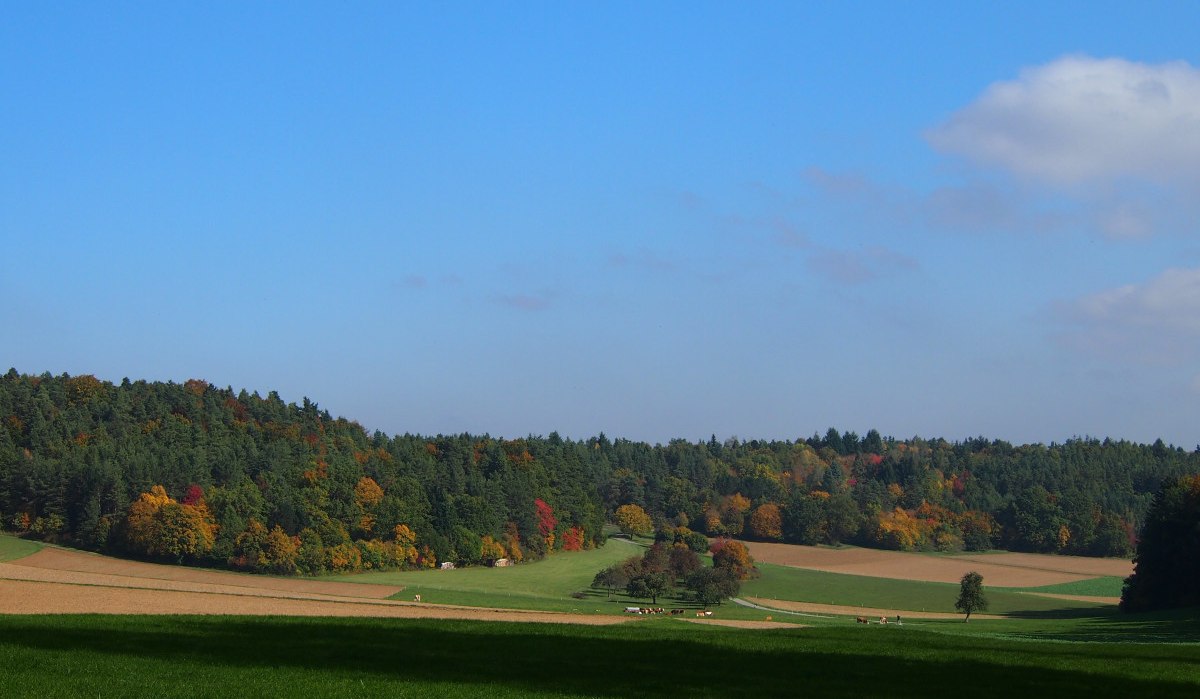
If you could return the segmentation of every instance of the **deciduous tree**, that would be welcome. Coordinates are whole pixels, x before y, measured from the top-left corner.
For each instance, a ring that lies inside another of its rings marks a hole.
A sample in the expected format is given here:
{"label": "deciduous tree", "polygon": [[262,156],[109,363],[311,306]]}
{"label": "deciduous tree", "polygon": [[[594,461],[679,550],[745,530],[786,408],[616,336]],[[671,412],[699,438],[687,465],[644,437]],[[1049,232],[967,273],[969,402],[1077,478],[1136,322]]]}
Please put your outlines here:
{"label": "deciduous tree", "polygon": [[718,604],[724,599],[736,596],[740,590],[740,581],[737,576],[726,569],[703,567],[692,572],[685,580],[685,588],[692,599],[701,604],[706,608],[713,604]]}
{"label": "deciduous tree", "polygon": [[627,504],[617,508],[615,515],[616,523],[623,533],[627,535],[645,535],[653,531],[653,526],[649,515],[637,504]]}
{"label": "deciduous tree", "polygon": [[666,572],[643,572],[630,580],[626,588],[627,592],[631,597],[640,598],[650,598],[652,603],[657,603],[657,597],[668,593],[671,589],[671,582]]}
{"label": "deciduous tree", "polygon": [[754,562],[745,545],[738,541],[726,540],[718,540],[713,547],[713,567],[727,570],[739,580],[749,579],[755,573]]}
{"label": "deciduous tree", "polygon": [[965,614],[964,623],[968,622],[971,614],[976,611],[987,611],[988,603],[983,591],[983,579],[981,575],[973,571],[965,574],[960,581],[960,592],[955,604],[955,609]]}
{"label": "deciduous tree", "polygon": [[763,539],[778,540],[782,539],[782,519],[779,506],[774,503],[765,503],[756,508],[751,515],[750,520],[751,532],[756,536]]}

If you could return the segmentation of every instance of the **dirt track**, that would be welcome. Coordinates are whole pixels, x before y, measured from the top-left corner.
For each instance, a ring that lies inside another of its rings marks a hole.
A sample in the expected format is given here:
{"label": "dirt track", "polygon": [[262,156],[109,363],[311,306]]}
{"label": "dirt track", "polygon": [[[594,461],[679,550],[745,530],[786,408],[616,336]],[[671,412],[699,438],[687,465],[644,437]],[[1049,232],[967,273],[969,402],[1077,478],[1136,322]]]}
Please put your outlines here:
{"label": "dirt track", "polygon": [[947,556],[856,548],[836,549],[796,545],[746,542],[751,554],[757,561],[807,569],[866,576],[938,582],[958,583],[965,572],[976,571],[982,575],[990,587],[1032,587],[1071,582],[1102,576],[1126,577],[1132,573],[1132,563],[1126,560],[1015,553],[980,554]]}

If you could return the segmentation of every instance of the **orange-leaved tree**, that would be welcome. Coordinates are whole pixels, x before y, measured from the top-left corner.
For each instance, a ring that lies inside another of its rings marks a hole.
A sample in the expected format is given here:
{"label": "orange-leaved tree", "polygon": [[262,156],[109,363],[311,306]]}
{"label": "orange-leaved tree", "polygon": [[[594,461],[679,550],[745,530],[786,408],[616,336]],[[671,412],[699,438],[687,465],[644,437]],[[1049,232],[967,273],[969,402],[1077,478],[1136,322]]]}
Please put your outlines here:
{"label": "orange-leaved tree", "polygon": [[750,518],[750,525],[753,534],[763,539],[782,540],[782,519],[780,508],[775,503],[765,503],[754,510]]}
{"label": "orange-leaved tree", "polygon": [[181,562],[186,558],[199,557],[211,551],[215,542],[217,526],[202,498],[194,504],[182,504],[169,497],[162,485],[154,485],[149,493],[143,493],[130,505],[125,524],[126,543],[130,550],[144,555],[171,557]]}
{"label": "orange-leaved tree", "polygon": [[745,545],[740,542],[726,539],[721,539],[714,542],[712,548],[713,568],[728,570],[740,580],[748,579],[755,573],[754,562]]}

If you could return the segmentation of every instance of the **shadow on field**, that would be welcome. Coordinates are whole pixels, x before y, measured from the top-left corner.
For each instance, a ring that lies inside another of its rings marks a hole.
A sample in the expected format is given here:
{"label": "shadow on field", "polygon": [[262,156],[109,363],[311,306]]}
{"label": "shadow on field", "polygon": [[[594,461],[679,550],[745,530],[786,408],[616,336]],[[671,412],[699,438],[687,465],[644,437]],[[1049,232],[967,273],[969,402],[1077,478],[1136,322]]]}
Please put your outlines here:
{"label": "shadow on field", "polygon": [[610,697],[691,696],[862,696],[921,697],[957,691],[975,697],[1049,696],[1064,697],[1196,697],[1197,685],[1186,680],[1196,650],[1176,646],[1134,647],[1016,642],[939,634],[868,632],[864,629],[816,629],[758,632],[686,626],[666,619],[615,627],[468,622],[217,617],[0,617],[0,651],[8,659],[39,658],[36,651],[105,657],[112,673],[155,673],[165,667],[187,666],[212,683],[220,681],[222,669],[313,674],[334,686],[361,677],[462,685],[471,694],[499,688],[518,693],[540,692]]}
{"label": "shadow on field", "polygon": [[1193,609],[1135,614],[1123,613],[1113,607],[1073,616],[1024,616],[1024,618],[1059,619],[1069,618],[1079,620],[1063,630],[1040,633],[1021,634],[1028,638],[1051,638],[1058,640],[1136,644],[1163,644],[1200,643],[1200,609]]}

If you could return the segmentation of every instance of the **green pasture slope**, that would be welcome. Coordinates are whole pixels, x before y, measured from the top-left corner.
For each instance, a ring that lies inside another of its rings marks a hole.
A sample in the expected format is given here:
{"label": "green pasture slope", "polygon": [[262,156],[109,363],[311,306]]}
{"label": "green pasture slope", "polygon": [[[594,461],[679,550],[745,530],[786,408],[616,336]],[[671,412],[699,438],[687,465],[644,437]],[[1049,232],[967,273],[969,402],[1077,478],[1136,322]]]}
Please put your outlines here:
{"label": "green pasture slope", "polygon": [[705,627],[676,619],[653,618],[613,627],[452,621],[219,617],[0,616],[0,695],[7,697],[634,697],[888,696],[893,697],[968,696],[973,698],[1084,697],[1195,697],[1200,690],[1200,646],[1193,643],[1126,644],[1030,641],[928,632],[909,627],[843,626],[786,630],[745,630]]}
{"label": "green pasture slope", "polygon": [[1113,576],[1105,576],[1072,582],[1023,589],[1030,592],[1042,592],[1060,594],[1108,597],[1120,597],[1124,582],[1124,578]]}
{"label": "green pasture slope", "polygon": [[[825,572],[768,564],[757,564],[761,576],[743,584],[742,596],[815,603],[888,609],[955,613],[954,604],[960,587],[956,584],[890,579]],[[985,579],[985,590],[989,603],[988,613],[1005,615],[1048,612],[1068,608],[1089,608],[1101,606],[1091,602],[1053,599],[1017,592],[1015,588],[989,588]],[[1069,594],[1090,594],[1082,592],[1063,592],[1064,586],[1050,586],[1036,590]]]}
{"label": "green pasture slope", "polygon": [[[717,609],[716,618],[789,620],[805,626],[791,629],[734,629],[701,625],[670,617],[643,618],[612,627],[432,620],[76,615],[0,616],[0,696],[7,697],[590,697],[938,696],[946,693],[974,697],[1194,697],[1200,690],[1200,609],[1181,614],[1121,615],[1111,606],[1085,605],[990,589],[994,611],[1012,607],[1009,619],[909,620],[902,626],[859,625],[845,617],[764,612],[727,603]],[[406,585],[404,598],[419,591],[429,601],[532,608],[617,612],[627,601],[598,592],[581,601],[569,594],[586,588],[597,570],[638,552],[633,546],[615,541],[602,548],[511,568],[364,574],[336,579]],[[745,595],[887,607],[914,602],[951,609],[956,586],[843,576],[764,565],[762,577],[746,584]],[[28,553],[27,542],[0,536],[0,555]]]}
{"label": "green pasture slope", "polygon": [[[631,556],[640,555],[644,548],[614,541],[598,548],[579,552],[559,552],[541,561],[504,568],[468,567],[450,570],[394,571],[324,576],[323,580],[404,586],[405,590],[394,596],[398,599],[411,599],[416,594],[421,594],[423,602],[431,603],[589,613],[611,613],[621,611],[608,603],[606,594],[590,590],[589,586],[597,572]],[[572,593],[583,591],[586,595],[584,600],[573,598]]]}
{"label": "green pasture slope", "polygon": [[7,534],[0,533],[0,562],[13,560],[27,556],[38,551],[42,547],[40,543],[15,537]]}

